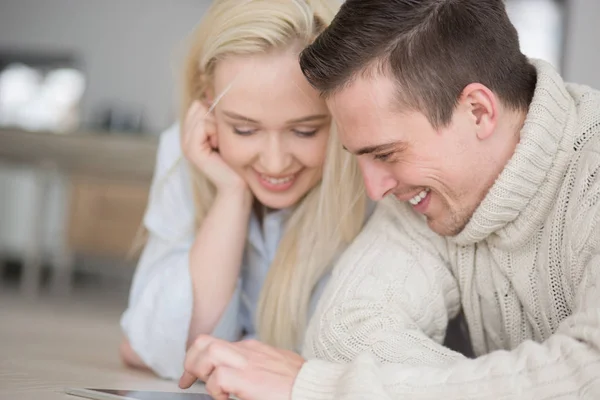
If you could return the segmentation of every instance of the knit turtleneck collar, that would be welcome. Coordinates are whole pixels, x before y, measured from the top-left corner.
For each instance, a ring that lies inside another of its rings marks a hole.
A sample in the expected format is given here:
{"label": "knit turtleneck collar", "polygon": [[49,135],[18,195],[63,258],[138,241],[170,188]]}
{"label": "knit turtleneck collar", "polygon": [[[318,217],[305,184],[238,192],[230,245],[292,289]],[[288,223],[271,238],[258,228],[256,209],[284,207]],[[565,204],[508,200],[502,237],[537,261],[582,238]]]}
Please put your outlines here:
{"label": "knit turtleneck collar", "polygon": [[532,102],[520,134],[520,141],[513,155],[475,212],[463,231],[450,240],[459,245],[468,245],[484,240],[492,241],[501,246],[518,246],[531,237],[545,219],[553,204],[561,184],[573,146],[573,138],[575,127],[575,104],[559,74],[547,63],[537,60],[531,60],[537,71],[537,81]]}

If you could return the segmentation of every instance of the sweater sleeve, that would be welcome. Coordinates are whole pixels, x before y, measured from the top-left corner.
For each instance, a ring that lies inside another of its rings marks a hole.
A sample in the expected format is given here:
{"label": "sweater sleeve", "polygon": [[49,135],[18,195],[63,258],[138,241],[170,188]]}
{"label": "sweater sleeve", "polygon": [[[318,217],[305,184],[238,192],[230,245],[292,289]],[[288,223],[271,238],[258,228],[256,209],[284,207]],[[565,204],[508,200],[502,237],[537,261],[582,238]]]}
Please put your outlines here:
{"label": "sweater sleeve", "polygon": [[408,212],[394,199],[380,203],[368,223],[355,241],[340,258],[308,329],[303,350],[305,357],[343,363],[351,361],[360,353],[368,351],[378,360],[384,363],[401,363],[407,365],[444,365],[463,357],[442,346],[448,321],[459,312],[459,294],[457,285],[444,259],[445,241],[439,239],[425,230],[410,230],[414,236],[407,235],[403,224],[424,225],[413,212]]}
{"label": "sweater sleeve", "polygon": [[293,399],[441,399],[496,399],[500,398],[523,399],[544,399],[599,398],[600,391],[600,254],[591,260],[577,294],[577,310],[562,322],[556,333],[543,343],[527,341],[512,351],[497,351],[473,360],[457,358],[449,363],[413,365],[402,363],[387,364],[368,352],[363,352],[350,363],[334,363],[323,360],[312,360],[305,363],[294,385]]}
{"label": "sweater sleeve", "polygon": [[[545,399],[600,398],[600,251],[600,232],[597,223],[600,219],[599,207],[592,207],[579,231],[581,235],[574,243],[579,249],[579,260],[572,259],[575,264],[581,261],[583,274],[574,292],[574,306],[571,315],[563,320],[554,334],[542,343],[527,340],[511,351],[496,351],[474,359],[456,357],[430,358],[445,350],[436,347],[435,337],[412,318],[406,319],[421,299],[414,297],[406,304],[384,301],[382,307],[389,313],[394,313],[402,323],[393,324],[380,319],[378,312],[352,321],[352,326],[345,326],[345,336],[336,337],[334,327],[351,312],[339,305],[337,317],[332,319],[332,326],[319,329],[317,341],[325,341],[336,350],[316,348],[321,352],[315,352],[318,359],[306,361],[296,381],[293,392],[293,400],[318,399],[466,399]],[[374,271],[371,265],[361,260],[361,268],[351,272],[359,274],[356,278],[347,278],[339,284],[344,286],[335,290],[344,293],[358,293],[356,288],[361,280],[367,279],[368,273],[359,275],[362,269]],[[348,302],[347,308],[360,297],[365,297],[364,290],[354,298],[340,297],[332,303]],[[365,326],[376,323],[379,319],[379,327],[370,331],[370,337],[358,335]],[[357,348],[350,343],[360,343],[357,351],[345,353],[346,357],[336,356],[338,349]],[[388,352],[393,354],[387,357],[377,348],[390,347]],[[413,336],[413,348],[401,342]],[[386,279],[381,270],[374,272]],[[577,209],[585,209],[584,202]],[[600,198],[590,193],[589,198]]]}

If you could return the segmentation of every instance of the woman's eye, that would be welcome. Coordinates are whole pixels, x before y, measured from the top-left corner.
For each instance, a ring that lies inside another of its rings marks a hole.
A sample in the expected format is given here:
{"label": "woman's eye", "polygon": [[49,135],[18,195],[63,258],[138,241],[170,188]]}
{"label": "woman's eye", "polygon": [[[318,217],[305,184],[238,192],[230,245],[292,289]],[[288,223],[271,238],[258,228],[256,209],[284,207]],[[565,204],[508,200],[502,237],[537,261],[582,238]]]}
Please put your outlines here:
{"label": "woman's eye", "polygon": [[246,128],[233,128],[234,133],[242,136],[246,136],[250,135],[256,131],[254,129]]}
{"label": "woman's eye", "polygon": [[390,159],[393,154],[393,152],[389,152],[391,153],[378,154],[374,156],[375,159],[381,161],[385,162],[390,160]]}
{"label": "woman's eye", "polygon": [[297,136],[302,137],[306,137],[306,138],[315,136],[318,130],[319,129],[306,130],[294,129],[293,131]]}

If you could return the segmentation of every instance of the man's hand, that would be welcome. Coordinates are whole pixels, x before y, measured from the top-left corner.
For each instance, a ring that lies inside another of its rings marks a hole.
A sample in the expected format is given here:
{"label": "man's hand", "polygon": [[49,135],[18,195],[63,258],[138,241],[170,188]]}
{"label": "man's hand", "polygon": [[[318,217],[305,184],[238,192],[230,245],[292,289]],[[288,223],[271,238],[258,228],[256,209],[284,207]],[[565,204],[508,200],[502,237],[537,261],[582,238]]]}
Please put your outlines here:
{"label": "man's hand", "polygon": [[201,334],[188,350],[184,366],[185,371],[179,382],[180,388],[189,388],[198,379],[205,381],[207,392],[217,400],[226,400],[230,394],[244,400],[290,400],[294,382],[305,360],[297,354],[290,351],[277,349],[253,340],[232,343]]}

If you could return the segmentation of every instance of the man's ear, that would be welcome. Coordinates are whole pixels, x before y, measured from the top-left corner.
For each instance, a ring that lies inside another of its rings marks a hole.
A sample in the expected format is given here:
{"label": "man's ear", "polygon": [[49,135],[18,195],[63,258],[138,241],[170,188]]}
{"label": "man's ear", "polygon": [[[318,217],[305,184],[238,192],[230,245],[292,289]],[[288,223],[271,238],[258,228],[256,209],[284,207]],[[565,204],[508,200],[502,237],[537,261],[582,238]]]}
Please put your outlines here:
{"label": "man's ear", "polygon": [[484,140],[490,137],[494,132],[498,122],[498,100],[496,95],[486,86],[479,83],[471,83],[464,88],[461,94],[460,101],[467,109],[472,119],[478,139]]}

